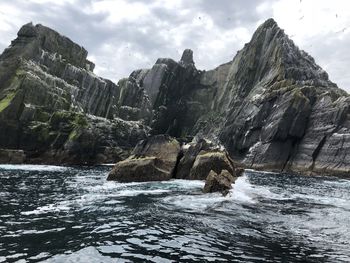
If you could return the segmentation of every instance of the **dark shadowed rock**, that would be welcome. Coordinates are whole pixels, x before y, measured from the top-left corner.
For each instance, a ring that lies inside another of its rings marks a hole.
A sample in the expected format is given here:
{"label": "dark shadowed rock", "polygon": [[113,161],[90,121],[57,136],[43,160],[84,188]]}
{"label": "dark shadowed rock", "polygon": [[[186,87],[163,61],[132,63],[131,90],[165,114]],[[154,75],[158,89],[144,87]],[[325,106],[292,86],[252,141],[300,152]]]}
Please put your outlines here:
{"label": "dark shadowed rock", "polygon": [[23,150],[14,150],[4,149],[0,149],[0,164],[20,164],[24,163],[25,159],[25,155]]}
{"label": "dark shadowed rock", "polygon": [[214,145],[208,141],[201,138],[198,142],[185,145],[182,149],[182,153],[183,155],[180,160],[178,164],[177,169],[176,178],[183,179],[188,179],[190,175],[190,172],[198,154],[202,151],[205,151],[214,150],[215,146],[216,145]]}
{"label": "dark shadowed rock", "polygon": [[183,53],[181,58],[180,63],[181,64],[185,66],[194,66],[193,53],[194,52],[190,49],[185,49]]}

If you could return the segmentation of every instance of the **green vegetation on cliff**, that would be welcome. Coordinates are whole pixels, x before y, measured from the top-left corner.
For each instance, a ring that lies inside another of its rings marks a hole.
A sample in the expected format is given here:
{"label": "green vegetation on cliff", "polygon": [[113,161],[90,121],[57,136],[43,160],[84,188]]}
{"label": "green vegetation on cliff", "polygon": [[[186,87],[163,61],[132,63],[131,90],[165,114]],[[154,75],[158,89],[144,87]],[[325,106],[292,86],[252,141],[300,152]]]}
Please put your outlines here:
{"label": "green vegetation on cliff", "polygon": [[0,101],[0,112],[1,112],[8,107],[15,96],[16,95],[16,91],[15,91],[8,93],[7,96]]}

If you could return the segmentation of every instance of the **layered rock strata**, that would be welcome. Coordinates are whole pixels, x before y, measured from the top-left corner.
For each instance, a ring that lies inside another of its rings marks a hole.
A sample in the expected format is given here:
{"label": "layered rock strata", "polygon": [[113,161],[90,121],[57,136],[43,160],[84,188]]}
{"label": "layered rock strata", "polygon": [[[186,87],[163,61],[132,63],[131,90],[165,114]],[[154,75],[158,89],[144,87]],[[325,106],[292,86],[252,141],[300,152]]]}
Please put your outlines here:
{"label": "layered rock strata", "polygon": [[[23,149],[30,157],[60,156],[60,160],[69,160],[72,155],[78,164],[88,158],[89,163],[125,158],[139,139],[144,139],[150,134],[165,134],[176,137],[180,142],[199,141],[204,138],[225,148],[231,158],[245,167],[277,171],[288,171],[306,173],[350,175],[350,115],[348,94],[330,81],[326,72],[319,67],[311,56],[298,48],[273,19],[269,19],[258,28],[251,39],[231,61],[208,71],[196,70],[192,50],[185,50],[179,62],[166,58],[158,59],[151,69],[136,70],[127,78],[121,80],[116,84],[96,76],[92,71],[94,65],[86,59],[87,53],[83,48],[52,30],[40,25],[26,25],[18,32],[18,37],[0,57],[0,148]],[[201,146],[196,146],[179,162],[179,169],[183,166],[184,172],[177,172],[179,178],[187,177]],[[97,142],[85,149],[85,144],[91,140],[83,136],[76,140],[76,131],[96,131]],[[60,112],[63,118],[65,114],[77,116],[77,122],[69,117],[58,126],[53,125],[55,112]],[[90,149],[91,155],[85,156],[86,149]],[[86,121],[80,123],[81,115]],[[33,144],[27,138],[32,138]]]}
{"label": "layered rock strata", "polygon": [[317,65],[312,57],[298,48],[273,19],[269,19],[258,28],[249,43],[229,62],[209,71],[200,71],[195,68],[191,52],[186,49],[181,61],[177,63],[169,59],[159,59],[154,67],[139,77],[138,86],[151,96],[153,119],[149,124],[153,133],[165,133],[182,138],[205,138],[225,147],[234,160],[249,168],[293,172],[350,175],[350,162],[349,95],[328,79],[328,74]]}
{"label": "layered rock strata", "polygon": [[16,38],[0,57],[0,147],[4,148],[24,150],[27,162],[92,164],[102,162],[113,162],[127,157],[132,149],[138,141],[146,137],[148,130],[141,122],[133,121],[125,121],[115,116],[121,91],[119,86],[108,80],[96,76],[93,72],[94,64],[87,60],[87,51],[67,38],[48,28],[41,25],[26,24],[20,29]]}

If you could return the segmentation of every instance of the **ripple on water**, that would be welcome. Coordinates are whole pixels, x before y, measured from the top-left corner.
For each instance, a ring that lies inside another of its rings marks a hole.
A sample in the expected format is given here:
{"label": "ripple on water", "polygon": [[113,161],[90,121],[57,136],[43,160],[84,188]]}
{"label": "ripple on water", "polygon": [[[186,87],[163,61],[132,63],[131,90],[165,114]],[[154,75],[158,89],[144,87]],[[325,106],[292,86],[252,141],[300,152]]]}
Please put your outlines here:
{"label": "ripple on water", "polygon": [[308,262],[346,262],[350,260],[348,248],[350,244],[350,180],[319,177],[300,177],[248,171],[236,181],[226,198],[217,193],[203,194],[201,190],[204,185],[203,181],[170,180],[166,182],[128,183],[106,182],[109,168],[70,168],[51,166],[0,166],[0,197],[0,262],[30,261],[59,262],[116,262],[136,262],[221,261],[232,261],[259,262],[263,261]]}

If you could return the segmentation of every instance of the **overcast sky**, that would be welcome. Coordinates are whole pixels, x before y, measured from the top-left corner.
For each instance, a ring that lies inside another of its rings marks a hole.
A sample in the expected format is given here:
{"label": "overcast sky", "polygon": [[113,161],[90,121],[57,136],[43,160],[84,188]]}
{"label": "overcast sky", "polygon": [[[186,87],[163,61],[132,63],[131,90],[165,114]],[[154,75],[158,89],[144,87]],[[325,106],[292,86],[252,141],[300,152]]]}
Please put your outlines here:
{"label": "overcast sky", "polygon": [[0,0],[0,46],[1,52],[14,39],[20,26],[30,21],[51,27],[89,50],[89,57],[96,65],[95,73],[115,81],[130,74],[134,69],[151,67],[158,57],[170,57],[178,61],[184,48],[194,49],[194,57],[197,68],[209,70],[232,59],[236,53],[251,37],[257,26],[272,16],[298,46],[314,57],[317,63],[329,73],[330,79],[343,89],[350,90],[350,0],[179,0],[15,0]]}

